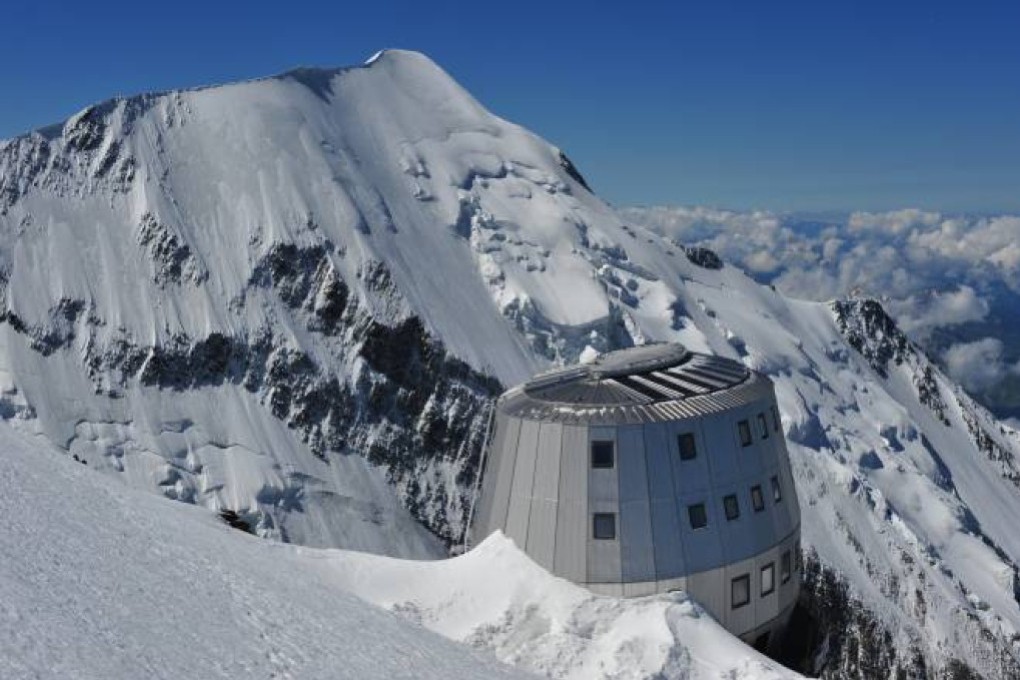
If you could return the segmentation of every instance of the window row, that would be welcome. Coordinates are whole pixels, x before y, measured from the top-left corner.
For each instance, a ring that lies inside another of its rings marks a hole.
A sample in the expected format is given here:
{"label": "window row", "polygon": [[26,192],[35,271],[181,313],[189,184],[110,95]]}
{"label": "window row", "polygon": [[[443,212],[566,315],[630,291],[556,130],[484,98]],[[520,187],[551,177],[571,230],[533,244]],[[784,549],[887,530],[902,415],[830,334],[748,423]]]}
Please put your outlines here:
{"label": "window row", "polygon": [[[737,609],[750,603],[751,595],[750,574],[745,574],[731,579],[731,609]],[[775,562],[770,562],[759,569],[759,597],[765,597],[772,594],[775,589]],[[780,556],[780,580],[783,585],[790,581],[794,567],[791,550],[786,550]],[[799,558],[796,566],[799,570]]]}
{"label": "window row", "polygon": [[[598,469],[612,469],[615,465],[615,442],[611,440],[593,440],[591,444],[591,467]],[[677,439],[680,460],[687,461],[696,459],[698,454],[695,437],[692,432],[678,434]],[[737,424],[741,446],[746,447],[752,444],[754,438],[749,420],[741,420]],[[769,438],[769,429],[765,413],[761,412],[757,414],[759,437],[764,440]],[[777,408],[773,406],[771,410],[772,431],[779,432],[780,422]]]}
{"label": "window row", "polygon": [[[593,538],[601,540],[616,540],[616,513],[593,513]],[[705,528],[708,523],[707,511],[704,501],[686,506],[690,527],[695,530]],[[740,505],[736,494],[730,494],[723,497],[724,513],[728,521],[733,521],[738,519],[740,515]],[[750,490],[751,505],[755,513],[764,511],[765,503],[761,485],[753,485]],[[771,476],[771,484],[773,501],[777,504],[782,501],[782,491],[778,476]]]}
{"label": "window row", "polygon": [[[737,426],[740,443],[742,447],[750,446],[754,440],[750,421],[745,419],[738,422]],[[765,412],[759,412],[756,417],[758,436],[761,440],[769,439],[770,431]],[[773,405],[770,410],[772,429],[773,432],[778,432],[780,428],[780,420],[777,407]]]}
{"label": "window row", "polygon": [[[707,526],[707,514],[704,501],[686,506],[691,529],[700,529]],[[740,505],[737,494],[730,494],[723,497],[723,503],[724,513],[728,521],[737,520],[740,516]],[[755,513],[764,511],[765,507],[764,495],[761,485],[755,485],[750,488],[751,507]],[[773,502],[777,504],[783,500],[783,494],[781,484],[778,476],[772,476],[770,480]]]}

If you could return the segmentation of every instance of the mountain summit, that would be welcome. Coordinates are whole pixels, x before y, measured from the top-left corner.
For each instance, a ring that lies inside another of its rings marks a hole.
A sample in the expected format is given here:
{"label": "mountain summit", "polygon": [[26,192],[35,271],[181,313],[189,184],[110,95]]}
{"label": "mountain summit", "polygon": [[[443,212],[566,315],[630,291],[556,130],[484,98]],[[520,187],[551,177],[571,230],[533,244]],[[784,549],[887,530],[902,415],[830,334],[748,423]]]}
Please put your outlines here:
{"label": "mountain summit", "polygon": [[690,249],[627,223],[589,190],[577,168],[554,146],[489,112],[424,55],[387,49],[361,67],[301,70],[238,84],[112,100],[84,110],[61,125],[0,143],[0,413],[96,469],[177,500],[225,511],[256,534],[307,545],[343,547],[414,558],[440,556],[462,537],[493,397],[534,372],[599,352],[662,339],[742,362],[774,378],[803,510],[807,568],[805,607],[814,618],[815,648],[805,653],[831,673],[964,671],[968,667],[994,678],[1018,672],[1020,540],[1012,521],[1020,515],[1020,436],[973,403],[906,340],[877,302],[857,299],[823,304],[787,299],[701,249]]}

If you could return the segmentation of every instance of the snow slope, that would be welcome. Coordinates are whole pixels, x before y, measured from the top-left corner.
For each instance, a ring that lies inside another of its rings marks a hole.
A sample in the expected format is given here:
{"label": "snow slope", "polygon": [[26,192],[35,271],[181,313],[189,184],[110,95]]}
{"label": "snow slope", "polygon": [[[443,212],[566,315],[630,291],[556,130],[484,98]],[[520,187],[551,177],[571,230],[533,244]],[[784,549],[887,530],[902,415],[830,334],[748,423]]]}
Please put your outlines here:
{"label": "snow slope", "polygon": [[859,300],[814,303],[788,299],[712,257],[626,223],[595,195],[559,149],[488,112],[436,65],[420,54],[387,50],[364,66],[337,70],[306,69],[251,83],[115,100],[87,109],[63,124],[0,144],[0,388],[0,412],[104,472],[178,500],[236,511],[261,535],[309,545],[339,546],[408,557],[436,557],[461,537],[492,397],[538,368],[577,359],[582,353],[665,339],[743,361],[775,379],[801,501],[808,561],[843,584],[843,601],[808,582],[808,604],[855,613],[854,625],[823,626],[820,659],[834,675],[874,660],[881,672],[931,673],[961,661],[992,678],[1020,674],[1020,542],[1012,520],[1020,515],[1020,435],[995,421],[934,368],[875,303]]}
{"label": "snow slope", "polygon": [[[5,472],[0,478],[0,555],[0,675],[7,680],[26,678],[346,678],[504,678],[532,676],[499,662],[492,656],[556,677],[645,677],[660,672],[695,678],[719,676],[781,678],[793,675],[740,644],[687,600],[662,598],[634,602],[599,598],[545,573],[503,538],[497,536],[466,557],[422,564],[359,553],[301,548],[258,539],[226,527],[205,512],[127,488],[59,454],[48,445],[0,424],[0,442]],[[426,628],[476,647],[455,644]],[[366,603],[362,596],[392,611]]]}

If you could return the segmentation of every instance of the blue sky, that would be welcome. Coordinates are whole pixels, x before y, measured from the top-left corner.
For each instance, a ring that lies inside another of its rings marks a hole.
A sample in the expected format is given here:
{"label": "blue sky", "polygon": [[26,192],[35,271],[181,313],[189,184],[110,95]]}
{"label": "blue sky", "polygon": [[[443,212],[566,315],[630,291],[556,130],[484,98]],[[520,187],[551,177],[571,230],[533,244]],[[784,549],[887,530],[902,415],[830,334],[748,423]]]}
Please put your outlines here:
{"label": "blue sky", "polygon": [[4,9],[0,59],[0,139],[62,119],[90,103],[116,95],[216,83],[271,74],[299,65],[344,65],[361,62],[381,47],[415,48],[429,54],[492,110],[543,135],[566,150],[601,195],[617,204],[692,204],[784,210],[875,210],[911,206],[953,211],[1020,212],[1020,2],[672,2],[652,3],[412,2],[279,2],[268,4],[181,0],[167,3],[33,3],[14,0]]}

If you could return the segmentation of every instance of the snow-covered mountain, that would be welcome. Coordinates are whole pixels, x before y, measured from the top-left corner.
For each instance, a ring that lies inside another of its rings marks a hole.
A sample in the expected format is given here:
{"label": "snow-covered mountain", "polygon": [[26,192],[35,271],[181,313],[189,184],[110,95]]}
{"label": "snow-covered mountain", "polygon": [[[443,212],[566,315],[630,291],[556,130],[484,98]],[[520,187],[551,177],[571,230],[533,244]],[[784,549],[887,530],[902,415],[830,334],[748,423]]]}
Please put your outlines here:
{"label": "snow-covered mountain", "polygon": [[114,100],[85,110],[64,123],[0,144],[0,222],[2,414],[95,468],[178,500],[236,512],[258,534],[312,546],[337,546],[406,557],[436,557],[462,536],[492,396],[549,364],[575,360],[587,346],[601,350],[664,339],[741,360],[775,379],[802,507],[808,564],[805,604],[805,668],[837,674],[969,672],[1004,678],[1020,672],[1020,535],[1013,526],[1020,515],[1020,436],[971,401],[911,344],[875,301],[856,299],[819,303],[790,300],[722,262],[710,251],[685,248],[625,221],[592,193],[566,155],[525,130],[493,116],[425,56],[387,50],[360,67],[330,71],[308,69],[230,86]]}
{"label": "snow-covered mountain", "polygon": [[545,572],[502,536],[495,536],[470,554],[455,559],[423,563],[344,551],[303,548],[260,540],[224,526],[206,512],[120,485],[64,457],[51,446],[0,423],[4,470],[0,478],[0,555],[0,676],[7,680],[72,677],[78,680],[134,680],[138,678],[330,678],[373,679],[534,678],[528,671],[581,680],[602,674],[620,678],[640,678],[661,674],[710,679],[726,676],[780,679],[799,677],[740,643],[685,597],[674,595],[635,601],[600,598]]}

